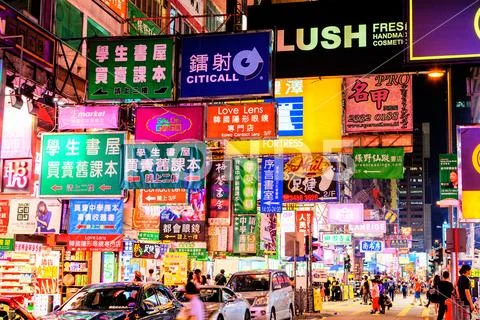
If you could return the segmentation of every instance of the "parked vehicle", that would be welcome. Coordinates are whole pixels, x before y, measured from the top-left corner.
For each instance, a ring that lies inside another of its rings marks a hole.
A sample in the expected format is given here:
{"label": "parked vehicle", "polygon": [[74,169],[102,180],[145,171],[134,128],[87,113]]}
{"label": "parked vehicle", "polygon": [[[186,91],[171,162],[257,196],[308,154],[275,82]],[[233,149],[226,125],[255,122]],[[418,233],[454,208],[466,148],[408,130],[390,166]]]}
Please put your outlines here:
{"label": "parked vehicle", "polygon": [[0,299],[0,317],[5,320],[35,320],[35,317],[23,307],[23,297],[20,296],[16,297],[12,297],[2,296]]}
{"label": "parked vehicle", "polygon": [[86,320],[91,319],[126,320],[135,320],[139,319],[152,320],[156,319],[167,320],[174,320],[182,307],[181,303],[176,300],[170,290],[160,283],[151,282],[147,283],[118,282],[116,283],[104,283],[88,285],[83,288],[74,295],[64,304],[53,312],[41,318],[45,320],[62,320],[79,319]]}
{"label": "parked vehicle", "polygon": [[[213,320],[250,320],[251,317],[249,308],[250,306],[247,300],[240,295],[234,292],[228,288],[223,286],[216,286],[213,285],[209,286],[201,286],[199,290],[200,292],[200,298],[205,304],[206,310],[208,315],[208,319]],[[175,295],[180,302],[185,305],[188,305],[188,301],[184,297],[184,291],[182,289],[176,291]]]}
{"label": "parked vehicle", "polygon": [[293,292],[289,277],[284,271],[278,270],[254,270],[250,271],[238,272],[233,274],[227,283],[227,287],[240,294],[251,304],[250,311],[252,320],[268,319],[272,320],[281,319],[293,319],[294,315],[294,305]]}

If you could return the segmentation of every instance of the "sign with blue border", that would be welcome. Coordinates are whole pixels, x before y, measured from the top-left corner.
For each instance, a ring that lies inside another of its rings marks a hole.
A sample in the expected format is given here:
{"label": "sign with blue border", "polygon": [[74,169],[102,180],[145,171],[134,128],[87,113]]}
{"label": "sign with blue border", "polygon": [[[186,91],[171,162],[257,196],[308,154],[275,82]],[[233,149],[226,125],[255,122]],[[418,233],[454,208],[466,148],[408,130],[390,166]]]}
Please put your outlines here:
{"label": "sign with blue border", "polygon": [[383,241],[369,240],[364,240],[360,241],[360,251],[363,252],[382,252],[384,247]]}
{"label": "sign with blue border", "polygon": [[179,98],[190,99],[210,97],[220,97],[263,96],[273,96],[272,83],[272,71],[273,33],[269,31],[256,32],[233,34],[216,34],[201,36],[184,37],[181,41],[181,59],[179,91]]}
{"label": "sign with blue border", "polygon": [[266,158],[262,158],[261,175],[261,195],[260,212],[265,213],[282,213],[283,195],[283,158],[278,158],[268,157]]}
{"label": "sign with blue border", "polygon": [[122,234],[123,216],[124,203],[122,199],[72,199],[70,202],[70,216],[68,234]]}

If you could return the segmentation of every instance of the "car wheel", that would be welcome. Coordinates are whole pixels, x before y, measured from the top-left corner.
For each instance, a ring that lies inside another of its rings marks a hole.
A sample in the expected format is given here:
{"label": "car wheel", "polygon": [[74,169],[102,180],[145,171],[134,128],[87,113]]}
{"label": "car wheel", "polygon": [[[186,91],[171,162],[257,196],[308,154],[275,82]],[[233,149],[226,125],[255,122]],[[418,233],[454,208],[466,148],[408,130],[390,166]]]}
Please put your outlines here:
{"label": "car wheel", "polygon": [[275,310],[276,309],[272,308],[270,316],[270,320],[276,320],[276,317]]}
{"label": "car wheel", "polygon": [[244,319],[245,320],[250,320],[251,318],[250,312],[248,308],[245,312]]}

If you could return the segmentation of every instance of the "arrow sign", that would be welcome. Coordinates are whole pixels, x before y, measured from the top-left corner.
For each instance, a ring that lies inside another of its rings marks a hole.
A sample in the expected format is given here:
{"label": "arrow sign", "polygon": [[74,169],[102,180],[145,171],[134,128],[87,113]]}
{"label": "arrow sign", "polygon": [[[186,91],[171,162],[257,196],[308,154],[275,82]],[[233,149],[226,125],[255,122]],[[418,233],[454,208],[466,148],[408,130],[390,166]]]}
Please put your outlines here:
{"label": "arrow sign", "polygon": [[112,188],[110,187],[112,186],[103,184],[98,188],[103,191],[109,190]]}
{"label": "arrow sign", "polygon": [[188,192],[184,189],[140,189],[140,198],[142,203],[150,205],[153,204],[187,204],[187,196]]}
{"label": "arrow sign", "polygon": [[63,186],[54,185],[50,188],[54,191],[55,191],[55,192],[63,189]]}

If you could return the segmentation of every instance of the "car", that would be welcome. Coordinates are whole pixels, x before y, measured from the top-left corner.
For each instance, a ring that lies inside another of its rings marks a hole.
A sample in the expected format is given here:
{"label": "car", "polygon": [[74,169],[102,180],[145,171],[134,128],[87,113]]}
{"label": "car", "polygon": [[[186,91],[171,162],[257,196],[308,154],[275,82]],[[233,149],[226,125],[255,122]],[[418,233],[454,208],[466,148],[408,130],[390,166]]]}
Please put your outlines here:
{"label": "car", "polygon": [[45,320],[62,320],[79,319],[86,320],[90,319],[111,320],[135,320],[139,319],[152,320],[174,320],[182,306],[180,302],[176,300],[170,290],[161,283],[151,282],[146,283],[140,282],[118,282],[114,283],[106,283],[92,284],[84,287],[76,293],[60,307],[53,312],[41,318]]}
{"label": "car", "polygon": [[0,318],[8,320],[35,320],[35,317],[23,307],[23,302],[24,298],[21,296],[7,297],[9,296],[0,296]]}
{"label": "car", "polygon": [[254,270],[250,271],[245,271],[234,273],[229,280],[226,286],[235,292],[240,293],[243,297],[247,299],[250,304],[250,312],[252,320],[261,320],[268,319],[272,320],[281,319],[293,319],[294,315],[294,301],[293,290],[288,276],[283,270]]}
{"label": "car", "polygon": [[[199,288],[200,294],[200,298],[205,304],[207,315],[207,319],[212,320],[250,320],[251,317],[249,308],[250,306],[247,300],[243,299],[240,295],[234,292],[228,288],[223,286],[206,285]],[[188,306],[188,301],[184,296],[184,291],[182,289],[176,291],[176,295],[179,301]]]}

